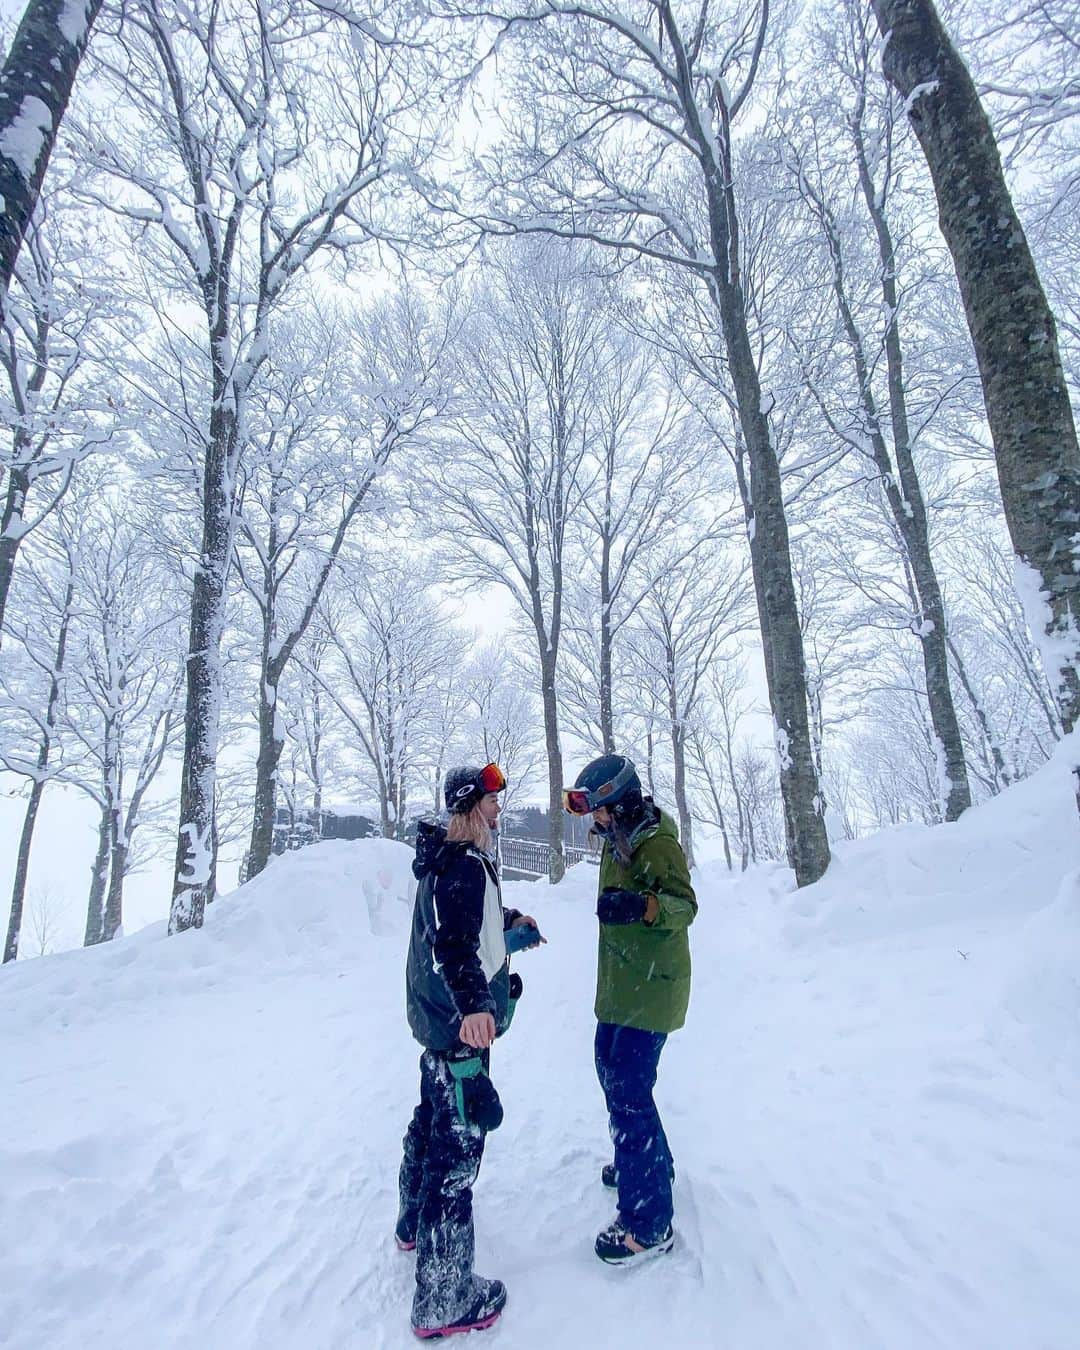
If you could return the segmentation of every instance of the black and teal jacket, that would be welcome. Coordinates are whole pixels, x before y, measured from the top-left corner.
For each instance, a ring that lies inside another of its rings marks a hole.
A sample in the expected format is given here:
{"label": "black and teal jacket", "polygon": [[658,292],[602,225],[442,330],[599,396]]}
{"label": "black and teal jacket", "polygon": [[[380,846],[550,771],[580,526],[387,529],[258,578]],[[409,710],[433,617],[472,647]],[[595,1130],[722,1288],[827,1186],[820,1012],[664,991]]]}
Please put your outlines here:
{"label": "black and teal jacket", "polygon": [[407,1016],[413,1037],[429,1050],[449,1050],[459,1045],[461,1019],[476,1012],[491,1012],[501,1033],[507,1022],[509,979],[504,933],[520,912],[502,907],[500,880],[495,862],[471,844],[448,842],[443,824],[427,821],[419,823],[413,871],[418,880],[406,969]]}

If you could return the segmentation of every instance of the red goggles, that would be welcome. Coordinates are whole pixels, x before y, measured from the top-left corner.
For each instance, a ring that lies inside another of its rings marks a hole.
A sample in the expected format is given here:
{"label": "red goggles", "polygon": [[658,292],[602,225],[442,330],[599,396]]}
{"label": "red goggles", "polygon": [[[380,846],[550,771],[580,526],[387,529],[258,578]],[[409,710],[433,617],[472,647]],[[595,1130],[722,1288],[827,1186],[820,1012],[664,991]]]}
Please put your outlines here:
{"label": "red goggles", "polygon": [[507,779],[501,769],[496,763],[489,763],[481,770],[476,779],[477,785],[484,794],[495,793],[502,791],[506,788]]}
{"label": "red goggles", "polygon": [[564,789],[562,796],[563,807],[569,814],[582,815],[590,814],[594,809],[590,801],[590,793],[582,789]]}

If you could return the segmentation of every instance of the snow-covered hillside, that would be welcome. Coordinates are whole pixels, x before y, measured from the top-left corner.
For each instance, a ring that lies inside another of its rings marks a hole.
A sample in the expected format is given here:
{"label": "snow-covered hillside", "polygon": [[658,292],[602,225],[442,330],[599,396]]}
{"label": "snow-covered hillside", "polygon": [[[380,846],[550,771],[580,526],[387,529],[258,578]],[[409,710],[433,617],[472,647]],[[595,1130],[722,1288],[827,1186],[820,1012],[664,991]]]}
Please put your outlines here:
{"label": "snow-covered hillside", "polygon": [[[510,1299],[502,1322],[475,1342],[507,1350],[663,1346],[700,1350],[1075,1350],[1080,1338],[1080,839],[1064,761],[949,827],[898,829],[841,849],[826,881],[798,894],[776,867],[733,880],[713,863],[697,874],[702,913],[692,932],[696,980],[689,1023],[665,1050],[658,1093],[677,1163],[675,1255],[636,1272],[614,1271],[594,1260],[591,1240],[612,1209],[597,1174],[608,1154],[605,1116],[591,1066],[595,870],[581,864],[561,887],[510,885],[507,900],[537,915],[550,945],[515,959],[527,987],[514,1027],[493,1058],[507,1123],[491,1137],[476,1193],[478,1271],[505,1279]],[[319,846],[276,861],[265,875],[216,905],[203,931],[170,940],[156,927],[104,948],[21,963],[0,973],[0,1251],[0,1345],[27,1350],[370,1350],[415,1344],[407,1328],[413,1261],[392,1246],[400,1139],[415,1097],[416,1052],[403,1022],[403,963],[412,887],[405,847],[370,841]]]}

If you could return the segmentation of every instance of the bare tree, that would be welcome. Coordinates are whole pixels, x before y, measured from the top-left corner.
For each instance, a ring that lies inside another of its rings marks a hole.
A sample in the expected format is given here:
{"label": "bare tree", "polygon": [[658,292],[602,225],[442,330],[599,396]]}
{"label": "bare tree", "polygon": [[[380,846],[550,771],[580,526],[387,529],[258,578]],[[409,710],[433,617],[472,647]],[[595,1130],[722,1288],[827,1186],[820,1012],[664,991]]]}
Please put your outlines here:
{"label": "bare tree", "polygon": [[317,678],[366,763],[358,776],[363,785],[373,788],[378,801],[381,833],[388,838],[405,839],[410,791],[422,772],[431,722],[442,715],[444,681],[460,673],[465,665],[462,639],[424,590],[415,573],[406,577],[393,564],[377,567],[370,559],[354,573],[339,572],[333,583],[342,603],[333,607],[333,662],[322,661]]}
{"label": "bare tree", "polygon": [[[858,420],[850,427],[825,388],[815,391],[833,434],[871,461],[892,516],[917,603],[910,625],[922,652],[929,709],[945,763],[945,820],[955,820],[971,803],[963,746],[951,688],[946,613],[931,550],[927,506],[914,457],[919,428],[911,424],[902,340],[899,266],[890,217],[891,200],[896,183],[894,160],[894,104],[889,96],[872,107],[869,74],[871,44],[867,16],[853,3],[844,8],[843,32],[829,66],[851,91],[844,110],[849,143],[840,153],[854,158],[856,184],[876,242],[879,330],[866,332],[851,274],[852,251],[829,198],[848,199],[852,186],[845,174],[825,165],[819,137],[825,117],[814,118],[813,147],[806,155],[789,143],[788,153],[801,195],[820,234],[827,258],[827,270],[856,389]],[[876,351],[885,353],[884,410],[880,407],[875,375]],[[829,181],[840,176],[840,189]]]}
{"label": "bare tree", "polygon": [[[622,703],[617,686],[617,647],[621,634],[653,587],[656,571],[676,564],[670,550],[681,521],[705,489],[700,438],[676,392],[666,385],[657,354],[632,333],[615,330],[608,336],[605,361],[594,382],[595,443],[589,447],[580,516],[582,530],[574,553],[578,561],[568,582],[567,653],[573,664],[562,676],[565,703],[577,731],[605,754],[615,750],[617,710]],[[687,555],[700,545],[697,537],[686,537],[682,552]]]}
{"label": "bare tree", "polygon": [[[461,687],[463,696],[462,723],[456,730],[462,748],[477,746],[487,761],[499,764],[508,779],[504,802],[508,809],[530,784],[542,761],[542,738],[535,697],[523,683],[520,664],[512,660],[501,643],[489,642],[476,651]],[[450,688],[458,688],[458,681],[451,681]]]}
{"label": "bare tree", "polygon": [[882,58],[885,76],[898,90],[927,159],[938,203],[940,225],[953,257],[978,362],[1003,501],[1029,621],[1041,645],[1063,725],[1070,731],[1080,714],[1080,579],[1075,570],[1076,521],[1080,518],[1080,449],[1059,353],[1056,326],[1005,181],[993,133],[968,70],[950,40],[930,0],[872,0],[885,43]]}
{"label": "bare tree", "polygon": [[[271,347],[272,319],[295,281],[320,253],[337,253],[408,230],[400,204],[434,140],[416,67],[425,58],[421,15],[353,15],[355,23],[297,0],[277,0],[251,9],[243,0],[201,0],[175,10],[168,0],[150,0],[128,14],[116,42],[95,47],[96,66],[117,109],[111,127],[95,108],[79,138],[92,165],[118,185],[96,196],[142,231],[143,248],[155,249],[161,286],[201,310],[204,383],[194,425],[200,444],[201,537],[194,571],[189,640],[184,756],[170,932],[200,925],[215,888],[215,781],[222,688],[220,653],[234,543],[236,494],[246,444],[249,393]],[[116,126],[116,118],[136,126],[136,135]]]}
{"label": "bare tree", "polygon": [[563,776],[557,681],[564,621],[565,563],[572,525],[580,513],[586,453],[592,438],[592,386],[601,357],[604,319],[595,282],[563,245],[539,240],[496,255],[489,270],[491,279],[476,298],[464,341],[462,363],[467,388],[444,444],[445,458],[431,464],[424,478],[425,491],[447,532],[444,545],[454,577],[507,588],[536,646],[548,774],[551,881],[564,875],[562,792]]}
{"label": "bare tree", "polygon": [[[733,660],[711,663],[700,713],[689,729],[687,737],[687,768],[695,793],[695,811],[698,819],[720,831],[728,870],[734,867],[732,844],[744,842],[746,818],[734,764],[733,733],[743,709],[740,702],[743,679],[741,670]],[[742,871],[748,864],[748,856],[744,846],[741,861]]]}
{"label": "bare tree", "polygon": [[0,320],[5,319],[7,294],[23,239],[31,225],[41,186],[91,30],[100,9],[102,0],[30,0],[0,71]]}
{"label": "bare tree", "polygon": [[[40,956],[47,955],[54,951],[59,940],[63,921],[69,907],[48,884],[31,887],[26,907],[29,933],[33,940],[30,954]],[[23,955],[28,954],[25,940],[22,944]]]}
{"label": "bare tree", "polygon": [[76,237],[76,212],[61,204],[62,191],[43,197],[27,230],[25,246],[5,300],[0,328],[0,366],[3,381],[0,412],[6,435],[0,462],[2,474],[2,515],[0,519],[0,622],[1,626],[20,548],[65,497],[79,463],[110,440],[118,417],[101,388],[101,370],[91,359],[90,342],[96,327],[116,308],[84,275],[87,238],[95,233],[80,221]]}
{"label": "bare tree", "polygon": [[374,503],[378,478],[393,454],[408,446],[446,401],[438,374],[453,307],[438,322],[414,299],[401,292],[355,321],[315,333],[316,352],[295,325],[252,397],[252,440],[236,505],[241,521],[237,546],[238,566],[245,587],[258,607],[262,632],[259,679],[259,737],[252,830],[246,872],[249,878],[264,869],[271,855],[277,770],[285,735],[277,710],[279,685],[298,645],[311,622],[347,538]]}
{"label": "bare tree", "polygon": [[949,542],[948,565],[955,579],[959,605],[951,636],[950,652],[974,718],[973,739],[980,747],[992,790],[997,790],[1046,761],[1062,731],[1055,703],[1013,583],[1011,560],[1006,538],[989,531],[959,534]]}
{"label": "bare tree", "polygon": [[78,756],[63,774],[93,801],[100,812],[97,850],[88,901],[84,945],[111,940],[123,931],[123,885],[131,867],[132,851],[146,797],[169,752],[176,749],[180,731],[183,678],[182,639],[183,600],[175,581],[162,565],[154,543],[119,514],[106,489],[97,500],[85,497],[78,503],[87,527],[98,542],[92,553],[81,555],[76,577],[78,616],[72,639],[72,670],[68,677],[62,729]]}
{"label": "bare tree", "polygon": [[650,594],[640,608],[630,640],[639,667],[656,686],[670,741],[674,792],[682,843],[689,862],[693,864],[693,811],[688,790],[687,749],[693,727],[702,714],[709,672],[733,637],[749,624],[750,582],[744,571],[716,549],[702,548],[688,557],[677,557],[659,573]]}
{"label": "bare tree", "polygon": [[719,319],[741,435],[749,460],[750,550],[780,762],[790,857],[800,885],[816,881],[828,866],[829,850],[811,752],[806,705],[805,676],[778,459],[751,339],[736,189],[734,128],[759,83],[770,17],[769,0],[742,7],[719,0],[597,0],[593,3],[504,0],[485,9],[529,35],[532,46],[518,72],[520,91],[508,149],[498,147],[484,158],[489,188],[480,218],[486,229],[505,232],[542,231],[596,242],[622,255],[650,259],[688,271],[705,287]]}
{"label": "bare tree", "polygon": [[29,591],[26,613],[12,627],[26,662],[25,682],[5,669],[2,690],[3,720],[7,727],[0,748],[0,766],[28,779],[29,789],[16,857],[11,906],[2,962],[14,961],[18,955],[32,843],[44,788],[64,770],[63,756],[58,754],[58,732],[67,675],[68,642],[75,614],[75,578],[85,541],[59,511],[53,518],[52,558],[25,569]]}

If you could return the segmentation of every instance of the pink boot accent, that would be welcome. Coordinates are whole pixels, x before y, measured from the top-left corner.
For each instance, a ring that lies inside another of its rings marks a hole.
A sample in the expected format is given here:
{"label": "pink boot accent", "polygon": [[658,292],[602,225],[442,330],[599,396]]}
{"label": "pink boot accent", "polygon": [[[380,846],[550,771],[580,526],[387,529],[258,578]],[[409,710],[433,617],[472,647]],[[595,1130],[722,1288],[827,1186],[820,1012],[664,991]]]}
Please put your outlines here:
{"label": "pink boot accent", "polygon": [[486,1317],[473,1323],[449,1326],[442,1328],[413,1328],[414,1335],[421,1339],[440,1338],[456,1334],[486,1329],[492,1326],[501,1315],[502,1309],[498,1310]]}

